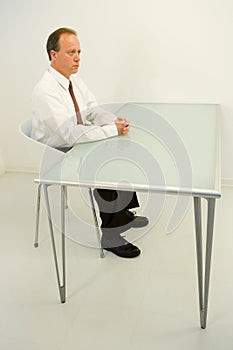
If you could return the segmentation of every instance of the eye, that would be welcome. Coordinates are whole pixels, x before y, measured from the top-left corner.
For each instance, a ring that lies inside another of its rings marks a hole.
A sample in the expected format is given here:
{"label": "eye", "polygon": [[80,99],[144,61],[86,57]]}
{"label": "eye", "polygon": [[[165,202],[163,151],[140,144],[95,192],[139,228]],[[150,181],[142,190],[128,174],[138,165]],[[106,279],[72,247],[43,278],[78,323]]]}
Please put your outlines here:
{"label": "eye", "polygon": [[75,54],[75,50],[72,50],[67,53],[71,56]]}

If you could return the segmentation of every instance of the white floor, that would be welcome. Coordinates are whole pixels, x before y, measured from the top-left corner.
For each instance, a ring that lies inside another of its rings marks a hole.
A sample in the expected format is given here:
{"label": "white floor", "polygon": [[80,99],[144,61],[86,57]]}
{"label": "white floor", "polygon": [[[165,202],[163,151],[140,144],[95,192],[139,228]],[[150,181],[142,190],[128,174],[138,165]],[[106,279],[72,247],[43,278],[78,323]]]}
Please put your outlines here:
{"label": "white floor", "polygon": [[33,182],[33,174],[25,174],[9,173],[0,177],[0,230],[1,234],[0,255],[0,279],[1,283],[0,314],[0,349],[7,350],[77,350],[107,349],[116,350],[188,350],[231,350],[233,346],[233,188],[223,188],[223,198],[218,201],[213,250],[209,307],[207,328],[201,331],[199,322],[196,263],[192,205],[182,223],[172,235],[165,235],[165,228],[174,203],[173,199],[167,198],[163,212],[156,225],[136,243],[142,250],[141,256],[133,260],[120,259],[110,253],[106,254],[105,259],[100,259],[97,249],[84,247],[67,239],[67,302],[60,305],[47,221],[44,211],[42,216],[40,244],[37,249],[33,247],[34,233],[36,186]]}

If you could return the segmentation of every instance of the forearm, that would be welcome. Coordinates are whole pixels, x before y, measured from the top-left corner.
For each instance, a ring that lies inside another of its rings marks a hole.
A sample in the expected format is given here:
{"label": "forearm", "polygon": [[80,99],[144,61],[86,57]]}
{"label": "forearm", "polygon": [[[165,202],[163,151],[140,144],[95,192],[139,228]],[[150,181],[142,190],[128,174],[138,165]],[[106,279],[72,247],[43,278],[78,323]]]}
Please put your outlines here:
{"label": "forearm", "polygon": [[86,126],[78,125],[77,128],[78,130],[74,132],[75,143],[81,143],[95,141],[105,139],[111,137],[118,136],[118,132],[117,128],[115,124],[100,126],[95,125],[91,126]]}
{"label": "forearm", "polygon": [[116,115],[113,113],[104,109],[104,108],[97,106],[87,109],[87,111],[84,111],[84,114],[86,114],[86,120],[91,123],[95,125],[103,126],[104,125],[112,124],[114,123],[116,119]]}

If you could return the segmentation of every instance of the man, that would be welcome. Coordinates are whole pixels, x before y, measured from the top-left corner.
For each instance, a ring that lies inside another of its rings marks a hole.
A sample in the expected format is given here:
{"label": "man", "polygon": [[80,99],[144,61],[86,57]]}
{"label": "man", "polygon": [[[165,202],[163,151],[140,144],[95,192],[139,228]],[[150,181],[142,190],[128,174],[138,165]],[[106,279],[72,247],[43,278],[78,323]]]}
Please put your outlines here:
{"label": "man", "polygon": [[[36,140],[65,151],[69,150],[75,143],[95,141],[111,137],[127,135],[130,129],[130,124],[126,119],[120,116],[117,117],[113,114],[97,106],[95,98],[84,83],[77,75],[79,67],[81,50],[79,40],[75,31],[67,28],[59,28],[50,35],[47,41],[47,51],[51,64],[48,70],[43,76],[34,89],[32,96],[32,129],[31,136]],[[95,189],[94,194],[100,210],[102,237],[101,241],[103,248],[121,257],[130,258],[136,257],[140,254],[140,250],[135,246],[124,239],[120,234],[132,227],[142,227],[148,225],[148,219],[145,217],[137,216],[128,209],[139,207],[136,193],[130,192],[107,190],[101,190]]]}

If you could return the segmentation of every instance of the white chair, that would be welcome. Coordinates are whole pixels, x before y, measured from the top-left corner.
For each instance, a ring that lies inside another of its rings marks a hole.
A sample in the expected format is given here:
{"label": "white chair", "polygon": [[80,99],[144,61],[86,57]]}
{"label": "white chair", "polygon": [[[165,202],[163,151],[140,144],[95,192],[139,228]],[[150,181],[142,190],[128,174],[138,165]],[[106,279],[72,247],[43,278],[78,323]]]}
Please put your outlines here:
{"label": "white chair", "polygon": [[[31,138],[31,131],[32,125],[30,119],[27,119],[20,124],[19,129],[24,138],[24,141],[26,145],[27,153],[31,158],[32,163],[39,175],[39,180],[50,169],[61,161],[65,157],[65,153],[54,148],[41,143]],[[45,194],[47,206],[47,214],[49,222],[55,266],[61,303],[66,302],[66,287],[65,264],[65,238],[64,231],[61,229],[62,237],[62,284],[58,265],[58,261],[53,230],[53,226],[49,204],[47,187],[51,185],[44,185]],[[38,186],[37,195],[36,218],[35,241],[33,246],[38,247],[39,227],[41,200],[41,189],[42,185],[39,181]],[[100,231],[96,214],[93,193],[90,187],[89,192],[91,203],[92,211],[94,218],[95,225],[100,252],[100,257],[105,257],[100,242]],[[61,188],[61,194],[65,200],[65,207],[67,210],[67,186],[62,185]]]}
{"label": "white chair", "polygon": [[[64,152],[61,151],[49,146],[35,140],[31,136],[31,132],[32,124],[31,119],[27,119],[20,124],[19,129],[20,133],[24,136],[24,141],[27,151],[27,155],[29,156],[32,163],[33,167],[37,173],[41,176],[64,157]],[[38,184],[37,195],[36,223],[35,238],[34,246],[38,248],[39,224],[40,215],[41,199],[41,184]],[[43,157],[47,156],[46,157],[46,161],[43,161]]]}

